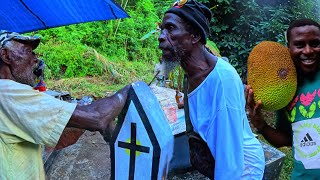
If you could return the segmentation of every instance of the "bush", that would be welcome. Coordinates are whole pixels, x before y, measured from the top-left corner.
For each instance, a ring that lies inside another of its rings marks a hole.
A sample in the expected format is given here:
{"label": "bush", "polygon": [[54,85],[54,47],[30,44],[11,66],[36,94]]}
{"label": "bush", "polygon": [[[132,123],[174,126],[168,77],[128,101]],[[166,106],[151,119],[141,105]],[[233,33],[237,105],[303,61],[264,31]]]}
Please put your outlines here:
{"label": "bush", "polygon": [[71,43],[66,42],[62,41],[55,42],[51,41],[46,42],[48,43],[43,44],[37,49],[37,53],[39,54],[41,58],[45,60],[46,65],[45,72],[46,78],[52,78],[56,79],[63,78],[79,77],[90,76],[94,76],[101,75],[104,71],[103,62],[97,60],[94,55],[94,50],[91,48],[81,44]]}
{"label": "bush", "polygon": [[250,52],[255,45],[264,40],[274,41],[285,44],[285,38],[284,33],[291,21],[299,17],[308,17],[314,19],[319,19],[319,13],[313,13],[319,6],[317,2],[312,1],[293,0],[295,1],[281,1],[277,0],[269,1],[261,1],[263,0],[256,1],[234,0],[213,0],[215,1],[202,0],[211,9],[214,14],[210,25],[211,33],[210,39],[217,43],[222,55],[228,57],[231,63],[237,70],[240,75],[246,82],[246,72],[247,58]]}

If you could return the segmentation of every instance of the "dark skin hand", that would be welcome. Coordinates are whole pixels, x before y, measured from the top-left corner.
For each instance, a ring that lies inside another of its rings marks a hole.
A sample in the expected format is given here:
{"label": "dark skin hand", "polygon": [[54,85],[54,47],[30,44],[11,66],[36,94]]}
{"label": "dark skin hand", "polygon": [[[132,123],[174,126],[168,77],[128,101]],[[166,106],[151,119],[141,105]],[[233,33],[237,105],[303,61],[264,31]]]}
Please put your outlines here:
{"label": "dark skin hand", "polygon": [[122,110],[125,103],[130,85],[129,84],[115,94],[109,97],[103,98],[93,102],[92,104],[84,106],[77,106],[61,136],[55,148],[56,149],[61,149],[71,145],[77,142],[80,137],[86,130],[93,131],[99,131],[103,135],[105,140],[110,140],[113,131],[115,127],[115,123],[114,120]]}
{"label": "dark skin hand", "polygon": [[62,133],[57,144],[54,148],[56,150],[58,150],[69,146],[76,143],[77,141],[80,137],[85,131],[84,129],[72,128],[70,128],[66,127]]}
{"label": "dark skin hand", "polygon": [[74,127],[84,129],[91,131],[99,131],[103,135],[109,132],[111,127],[113,126],[112,121],[116,118],[123,108],[125,104],[128,92],[130,85],[127,86],[120,90],[112,96],[100,99],[96,101],[89,105],[83,106],[77,106],[69,121],[67,125],[69,127]]}
{"label": "dark skin hand", "polygon": [[[288,46],[291,57],[296,67],[298,72],[298,76],[305,78],[312,77],[314,73],[318,70],[320,59],[319,61],[320,47],[320,32],[318,27],[313,25],[306,25],[306,26],[293,27],[289,33],[288,42]],[[253,95],[254,93],[251,87],[248,85],[245,92],[246,99],[247,103],[247,107],[249,111],[249,116],[253,125],[258,129],[265,138],[268,141],[272,144],[277,147],[286,146],[292,146],[292,136],[283,132],[278,129],[275,129],[266,124],[262,117],[261,112],[261,107],[262,103],[260,100],[256,105],[254,102]],[[285,119],[281,119],[281,121],[288,121]]]}
{"label": "dark skin hand", "polygon": [[254,92],[250,85],[246,85],[245,91],[246,105],[249,112],[249,117],[251,121],[251,122],[254,126],[263,136],[266,140],[274,146],[277,147],[288,146],[292,146],[292,137],[289,135],[277,129],[275,129],[267,124],[263,118],[262,115],[261,109],[262,105],[262,101],[258,100],[256,104],[254,101]]}

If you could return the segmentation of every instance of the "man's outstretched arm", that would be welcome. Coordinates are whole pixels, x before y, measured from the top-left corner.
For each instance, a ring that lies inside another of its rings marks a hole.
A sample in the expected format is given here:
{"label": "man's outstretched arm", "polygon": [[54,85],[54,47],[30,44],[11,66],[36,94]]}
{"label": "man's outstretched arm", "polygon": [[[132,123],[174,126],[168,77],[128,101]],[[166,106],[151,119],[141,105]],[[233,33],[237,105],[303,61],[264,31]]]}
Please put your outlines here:
{"label": "man's outstretched arm", "polygon": [[122,89],[117,92],[112,96],[103,98],[93,102],[94,103],[84,106],[77,106],[68,123],[66,127],[72,127],[84,129],[91,131],[98,131],[102,134],[107,133],[108,127],[113,120],[119,115],[125,104],[130,86],[129,84]]}

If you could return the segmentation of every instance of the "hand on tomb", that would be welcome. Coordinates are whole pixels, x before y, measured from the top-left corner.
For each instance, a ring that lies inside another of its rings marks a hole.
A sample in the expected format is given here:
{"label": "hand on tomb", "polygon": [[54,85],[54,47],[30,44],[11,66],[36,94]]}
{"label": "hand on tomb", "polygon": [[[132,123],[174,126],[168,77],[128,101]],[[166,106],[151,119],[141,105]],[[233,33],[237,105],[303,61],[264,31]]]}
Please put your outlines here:
{"label": "hand on tomb", "polygon": [[110,136],[107,134],[109,134],[113,131],[115,124],[114,126],[115,121],[114,123],[115,118],[119,115],[123,108],[127,99],[128,91],[131,85],[128,85],[118,91],[110,97],[104,98],[100,101],[97,102],[97,109],[96,109],[101,115],[101,128],[100,133],[104,136]]}
{"label": "hand on tomb", "polygon": [[123,108],[127,99],[128,91],[131,85],[128,85],[123,88],[111,96],[99,99],[90,104],[82,106],[77,106],[68,123],[66,127],[72,127],[89,130],[90,131],[98,131],[102,134],[108,133],[110,128],[110,123],[119,115]]}
{"label": "hand on tomb", "polygon": [[101,134],[106,142],[110,142],[111,138],[111,137],[116,126],[116,121],[111,121],[113,122],[110,122],[108,126],[107,125],[107,129],[103,132],[105,133],[101,133]]}

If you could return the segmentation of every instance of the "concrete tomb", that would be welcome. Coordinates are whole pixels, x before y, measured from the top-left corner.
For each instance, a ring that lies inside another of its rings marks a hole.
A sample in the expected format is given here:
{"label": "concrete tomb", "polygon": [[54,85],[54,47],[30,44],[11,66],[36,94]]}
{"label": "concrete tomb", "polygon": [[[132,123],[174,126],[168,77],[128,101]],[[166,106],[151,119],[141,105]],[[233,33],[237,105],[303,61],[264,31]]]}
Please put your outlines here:
{"label": "concrete tomb", "polygon": [[166,176],[169,170],[169,166],[173,151],[174,138],[172,132],[164,114],[156,97],[152,92],[148,85],[143,82],[138,82],[131,85],[126,103],[118,119],[117,125],[110,142],[111,162],[111,179],[116,180],[127,180],[140,179],[149,180],[161,179]]}

